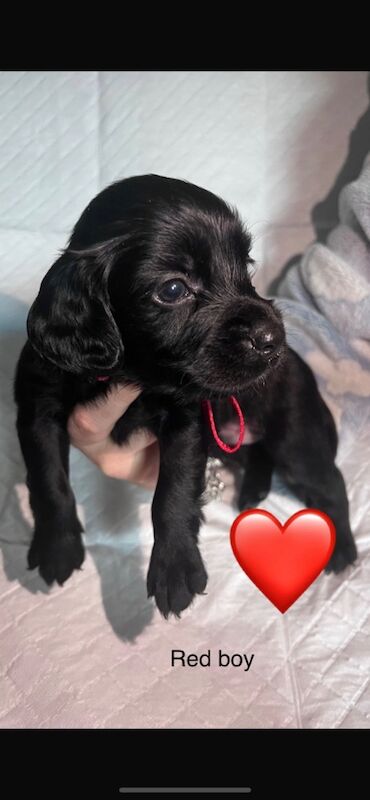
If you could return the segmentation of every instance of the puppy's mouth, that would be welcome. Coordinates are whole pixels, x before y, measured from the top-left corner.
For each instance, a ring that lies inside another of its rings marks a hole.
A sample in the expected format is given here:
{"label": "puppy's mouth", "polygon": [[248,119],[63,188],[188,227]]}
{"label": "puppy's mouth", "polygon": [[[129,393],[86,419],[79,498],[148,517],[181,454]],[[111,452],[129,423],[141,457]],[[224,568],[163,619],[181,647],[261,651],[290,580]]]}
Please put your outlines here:
{"label": "puppy's mouth", "polygon": [[232,359],[226,359],[222,365],[219,363],[214,365],[215,368],[211,370],[196,367],[196,376],[191,368],[192,378],[203,392],[215,393],[219,396],[228,396],[234,393],[239,393],[250,388],[258,388],[259,385],[264,386],[268,380],[283,363],[286,351],[286,347],[283,343],[276,351],[269,356],[262,358],[256,358],[248,363],[244,363],[242,367]]}

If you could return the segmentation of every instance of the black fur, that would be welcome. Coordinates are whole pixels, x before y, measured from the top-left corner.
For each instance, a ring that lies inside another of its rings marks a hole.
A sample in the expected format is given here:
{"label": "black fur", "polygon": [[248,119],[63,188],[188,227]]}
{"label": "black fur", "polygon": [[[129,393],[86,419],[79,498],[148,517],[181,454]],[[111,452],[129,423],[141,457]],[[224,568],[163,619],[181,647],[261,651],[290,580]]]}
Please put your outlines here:
{"label": "black fur", "polygon": [[[313,374],[301,358],[286,345],[281,315],[272,302],[257,296],[249,276],[251,241],[236,212],[213,194],[186,182],[149,174],[120,181],[101,192],[86,208],[74,230],[67,248],[45,276],[27,319],[28,338],[17,365],[14,393],[18,406],[17,429],[27,469],[27,483],[36,526],[28,558],[30,568],[37,567],[47,583],[62,583],[83,563],[84,553],[75,502],[68,475],[69,442],[66,425],[74,405],[94,400],[116,382],[139,385],[143,392],[114,427],[111,435],[116,443],[123,443],[135,428],[149,428],[159,438],[160,472],[152,506],[154,544],[148,575],[148,591],[164,615],[179,614],[206,586],[207,576],[197,545],[207,453],[212,452],[225,460],[236,459],[245,466],[239,508],[255,507],[269,492],[272,469],[276,468],[306,505],[324,510],[336,524],[337,546],[328,568],[338,572],[357,558],[349,523],[348,504],[343,477],[334,463],[337,439],[333,418],[319,394]],[[212,440],[203,416],[201,400],[212,399],[218,424],[227,416],[229,394],[235,394],[260,440],[231,456],[223,455]],[[97,376],[110,375],[109,382],[97,382]],[[175,303],[172,294],[181,293]]]}

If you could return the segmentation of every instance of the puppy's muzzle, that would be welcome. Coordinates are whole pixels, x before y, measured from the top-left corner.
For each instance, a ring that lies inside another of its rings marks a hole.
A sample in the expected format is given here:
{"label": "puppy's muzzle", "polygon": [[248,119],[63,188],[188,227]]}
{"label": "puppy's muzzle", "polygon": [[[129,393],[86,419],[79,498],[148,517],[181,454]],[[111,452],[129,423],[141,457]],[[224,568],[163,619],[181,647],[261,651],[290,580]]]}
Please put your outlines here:
{"label": "puppy's muzzle", "polygon": [[229,323],[229,330],[242,347],[249,360],[263,362],[268,362],[278,357],[285,341],[285,334],[283,325],[279,317],[271,307],[257,303],[247,305],[243,308],[239,307],[238,312]]}

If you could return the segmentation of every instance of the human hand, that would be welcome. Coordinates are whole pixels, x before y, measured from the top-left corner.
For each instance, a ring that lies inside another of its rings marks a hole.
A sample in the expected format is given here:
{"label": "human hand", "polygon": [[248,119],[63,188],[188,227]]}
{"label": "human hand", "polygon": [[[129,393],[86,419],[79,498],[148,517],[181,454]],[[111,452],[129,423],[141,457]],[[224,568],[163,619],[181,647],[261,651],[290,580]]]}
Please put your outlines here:
{"label": "human hand", "polygon": [[133,433],[128,442],[121,446],[112,441],[109,434],[117,421],[126,411],[131,404],[140,394],[140,390],[132,387],[114,386],[106,397],[99,397],[93,405],[77,405],[73,410],[69,418],[67,428],[72,445],[79,449],[108,476],[129,481],[148,489],[155,488],[159,472],[159,446],[156,437],[148,430]]}

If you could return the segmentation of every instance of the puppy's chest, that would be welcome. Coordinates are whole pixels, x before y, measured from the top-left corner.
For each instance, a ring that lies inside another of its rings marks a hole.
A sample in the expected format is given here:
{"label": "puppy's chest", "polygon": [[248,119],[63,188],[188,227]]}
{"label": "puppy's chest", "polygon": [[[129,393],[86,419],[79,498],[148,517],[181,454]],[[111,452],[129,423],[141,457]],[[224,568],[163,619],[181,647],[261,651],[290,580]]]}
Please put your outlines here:
{"label": "puppy's chest", "polygon": [[[237,421],[230,421],[220,426],[219,435],[222,440],[231,446],[233,446],[238,442],[240,431],[240,426]],[[249,445],[263,438],[263,432],[261,428],[257,426],[256,422],[252,420],[245,420],[244,435],[241,444],[244,445]]]}
{"label": "puppy's chest", "polygon": [[[118,444],[123,444],[135,429],[146,428],[158,436],[163,425],[171,414],[170,410],[154,400],[149,402],[141,397],[136,400],[116,423],[111,433],[111,438]],[[233,410],[226,402],[215,402],[213,406],[214,418],[218,435],[226,444],[233,446],[237,443],[240,433],[240,423]],[[249,445],[264,437],[264,428],[261,421],[257,417],[246,414],[243,409],[243,414],[245,426],[242,444]],[[203,423],[211,453],[218,449],[212,433],[208,417],[203,414]]]}

